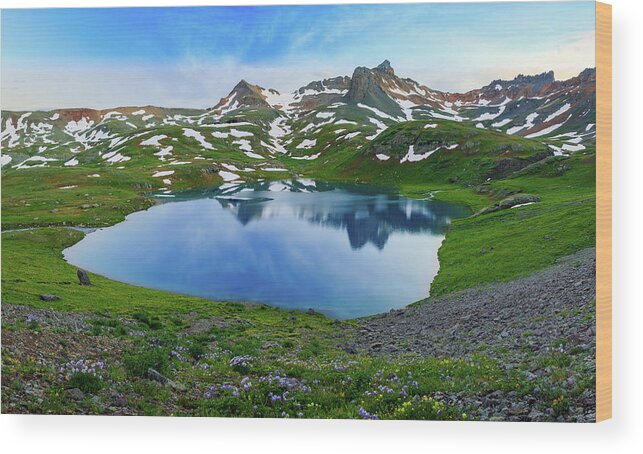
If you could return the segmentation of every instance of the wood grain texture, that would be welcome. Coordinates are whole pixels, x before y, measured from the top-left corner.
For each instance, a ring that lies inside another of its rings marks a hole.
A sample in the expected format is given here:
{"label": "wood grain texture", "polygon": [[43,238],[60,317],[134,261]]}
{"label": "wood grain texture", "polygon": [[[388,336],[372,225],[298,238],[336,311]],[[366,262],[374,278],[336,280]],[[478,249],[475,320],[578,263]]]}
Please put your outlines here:
{"label": "wood grain texture", "polygon": [[597,130],[597,157],[596,176],[597,206],[596,210],[597,244],[596,350],[596,363],[597,367],[596,386],[596,421],[610,419],[612,415],[612,259],[612,207],[611,203],[612,189],[612,67],[612,5],[596,2],[596,38],[597,106],[596,110]]}

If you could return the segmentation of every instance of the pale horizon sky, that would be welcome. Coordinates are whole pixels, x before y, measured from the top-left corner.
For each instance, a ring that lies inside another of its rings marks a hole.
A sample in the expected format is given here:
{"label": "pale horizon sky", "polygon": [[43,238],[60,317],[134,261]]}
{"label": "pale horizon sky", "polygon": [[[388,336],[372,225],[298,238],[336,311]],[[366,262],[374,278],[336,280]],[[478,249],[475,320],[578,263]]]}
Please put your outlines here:
{"label": "pale horizon sky", "polygon": [[100,108],[147,105],[202,108],[214,106],[241,79],[282,92],[292,91],[314,80],[341,75],[350,75],[356,66],[373,67],[388,58],[399,76],[411,78],[436,90],[460,92],[478,88],[496,79],[511,79],[519,74],[536,74],[553,69],[557,79],[566,79],[595,64],[595,3],[587,1],[568,2],[470,3],[226,7],[46,9],[2,10],[1,101],[2,110],[45,110],[74,107]]}

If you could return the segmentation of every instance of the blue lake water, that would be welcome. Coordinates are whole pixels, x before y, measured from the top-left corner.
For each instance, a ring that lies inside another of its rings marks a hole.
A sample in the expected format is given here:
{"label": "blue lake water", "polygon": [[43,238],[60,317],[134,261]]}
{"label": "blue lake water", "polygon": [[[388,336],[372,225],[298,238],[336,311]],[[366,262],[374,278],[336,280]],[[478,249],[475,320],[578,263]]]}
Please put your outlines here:
{"label": "blue lake water", "polygon": [[122,282],[220,301],[247,301],[294,309],[314,309],[334,318],[344,319],[375,314],[402,307],[427,296],[430,284],[438,270],[437,253],[450,220],[470,214],[465,207],[428,200],[409,199],[376,187],[354,186],[337,186],[305,180],[256,183],[252,186],[227,184],[211,190],[178,194],[145,211],[132,214],[122,223],[88,234],[83,240],[64,251],[65,259],[74,265]]}

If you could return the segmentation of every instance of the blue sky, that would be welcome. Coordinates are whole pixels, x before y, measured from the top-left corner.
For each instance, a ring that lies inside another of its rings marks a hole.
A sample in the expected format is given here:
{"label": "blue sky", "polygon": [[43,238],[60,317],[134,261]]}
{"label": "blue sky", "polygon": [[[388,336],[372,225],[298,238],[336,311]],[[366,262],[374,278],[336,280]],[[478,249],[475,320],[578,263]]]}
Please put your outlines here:
{"label": "blue sky", "polygon": [[558,78],[567,78],[594,64],[594,2],[567,2],[297,6],[160,8],[68,9],[2,10],[2,107],[6,109],[40,109],[78,106],[104,108],[119,105],[153,104],[166,106],[205,107],[213,105],[241,78],[281,91],[292,90],[312,80],[352,73],[354,66],[374,66],[388,58],[399,75],[412,78],[433,88],[450,91],[464,91],[481,86],[496,78],[510,78],[519,73],[534,73],[554,69]]}

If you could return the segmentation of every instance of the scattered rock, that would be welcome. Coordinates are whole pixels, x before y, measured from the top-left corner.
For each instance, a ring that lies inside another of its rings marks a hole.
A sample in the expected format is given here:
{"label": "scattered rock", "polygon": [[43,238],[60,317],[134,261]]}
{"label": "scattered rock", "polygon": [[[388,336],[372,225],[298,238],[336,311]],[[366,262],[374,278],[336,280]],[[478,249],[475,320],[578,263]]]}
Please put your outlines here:
{"label": "scattered rock", "polygon": [[84,394],[81,390],[77,388],[74,388],[67,391],[68,395],[72,400],[77,401],[84,399]]}
{"label": "scattered rock", "polygon": [[357,351],[354,346],[350,345],[346,345],[341,347],[344,352],[351,354],[357,354]]}
{"label": "scattered rock", "polygon": [[[457,402],[464,407],[474,405],[478,410],[467,414],[483,420],[529,420],[550,421],[559,418],[558,412],[544,413],[540,410],[533,410],[536,404],[543,408],[552,403],[544,398],[542,390],[553,386],[572,391],[586,381],[582,371],[571,368],[564,379],[555,378],[553,368],[542,368],[537,360],[552,354],[552,345],[558,351],[572,356],[575,363],[586,364],[590,371],[595,365],[595,322],[593,301],[595,297],[595,248],[582,250],[571,256],[560,260],[552,267],[517,280],[470,289],[436,298],[432,298],[401,310],[370,317],[358,321],[351,344],[358,351],[367,350],[370,354],[385,357],[396,357],[401,352],[422,357],[470,358],[482,351],[494,357],[505,371],[515,370],[523,375],[531,388],[526,396],[515,392],[493,391],[487,395],[469,396]],[[582,395],[570,399],[570,410],[562,415],[563,420],[571,422],[580,419],[591,421],[595,419],[595,389],[585,389]],[[488,245],[483,251],[490,253],[491,249]]]}
{"label": "scattered rock", "polygon": [[124,407],[128,406],[128,401],[126,398],[122,397],[117,397],[112,403],[113,406],[118,407]]}

